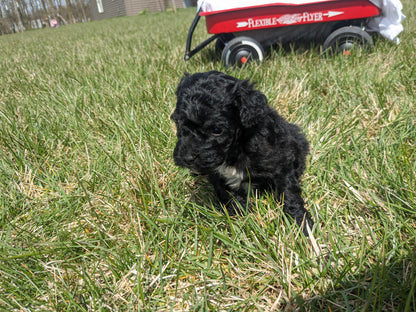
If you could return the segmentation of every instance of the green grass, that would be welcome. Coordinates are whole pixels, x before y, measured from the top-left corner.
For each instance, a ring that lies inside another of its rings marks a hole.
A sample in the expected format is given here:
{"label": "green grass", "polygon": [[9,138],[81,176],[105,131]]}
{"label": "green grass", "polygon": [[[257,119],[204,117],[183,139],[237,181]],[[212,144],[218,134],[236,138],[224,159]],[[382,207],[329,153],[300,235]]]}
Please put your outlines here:
{"label": "green grass", "polygon": [[[415,180],[416,134],[416,27],[414,23],[416,6],[412,0],[403,0],[406,18],[400,46],[379,38],[373,51],[346,58],[324,58],[319,56],[319,48],[296,47],[291,51],[273,51],[262,65],[254,64],[240,70],[224,69],[208,47],[185,64],[183,58],[186,35],[194,15],[194,9],[113,19],[0,37],[0,310],[9,311],[397,311],[416,311],[416,185]],[[303,181],[304,197],[316,223],[312,238],[305,238],[283,215],[278,203],[266,196],[257,199],[254,212],[244,217],[228,218],[215,210],[218,204],[209,185],[173,165],[172,151],[176,141],[174,126],[169,118],[175,104],[175,89],[183,73],[218,69],[241,78],[250,78],[284,117],[302,127],[311,143],[311,152]],[[202,22],[195,33],[195,44],[208,36]]]}

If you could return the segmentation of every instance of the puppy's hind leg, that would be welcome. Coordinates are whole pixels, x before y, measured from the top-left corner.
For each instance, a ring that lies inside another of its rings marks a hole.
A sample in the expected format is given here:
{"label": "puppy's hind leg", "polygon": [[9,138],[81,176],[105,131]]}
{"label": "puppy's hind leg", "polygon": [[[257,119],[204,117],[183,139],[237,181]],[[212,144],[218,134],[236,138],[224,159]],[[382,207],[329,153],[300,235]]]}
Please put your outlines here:
{"label": "puppy's hind leg", "polygon": [[301,188],[297,185],[292,185],[285,190],[283,194],[284,198],[283,211],[287,214],[292,217],[301,228],[305,236],[309,236],[306,225],[308,224],[311,230],[314,224],[311,218],[310,214],[304,207],[304,203],[303,199],[301,195]]}

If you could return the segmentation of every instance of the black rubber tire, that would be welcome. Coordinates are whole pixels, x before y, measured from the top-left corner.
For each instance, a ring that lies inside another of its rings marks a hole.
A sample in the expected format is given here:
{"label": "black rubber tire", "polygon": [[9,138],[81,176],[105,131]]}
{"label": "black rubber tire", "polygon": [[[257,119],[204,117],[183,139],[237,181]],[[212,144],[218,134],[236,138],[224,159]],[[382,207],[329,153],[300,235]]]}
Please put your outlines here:
{"label": "black rubber tire", "polygon": [[361,28],[357,26],[345,26],[347,27],[342,27],[332,32],[327,38],[322,46],[324,53],[331,55],[335,54],[340,53],[344,55],[349,55],[355,49],[368,49],[372,47],[373,43],[371,36],[367,32]]}
{"label": "black rubber tire", "polygon": [[234,66],[240,67],[247,63],[255,61],[261,62],[264,57],[264,50],[260,43],[253,39],[249,37],[240,36],[242,37],[237,37],[229,41],[225,46],[223,50],[221,58],[223,63],[225,67]]}
{"label": "black rubber tire", "polygon": [[227,34],[223,34],[218,37],[215,43],[215,53],[220,56],[222,55],[222,52],[225,46],[228,42],[234,38],[234,35],[231,33],[225,33]]}

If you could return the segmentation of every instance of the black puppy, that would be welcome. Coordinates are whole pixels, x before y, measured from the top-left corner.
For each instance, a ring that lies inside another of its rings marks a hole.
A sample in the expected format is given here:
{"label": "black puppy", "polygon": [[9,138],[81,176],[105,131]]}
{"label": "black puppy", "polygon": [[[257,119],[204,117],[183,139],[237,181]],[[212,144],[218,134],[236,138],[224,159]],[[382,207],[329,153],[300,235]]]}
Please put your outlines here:
{"label": "black puppy", "polygon": [[312,229],[313,221],[304,206],[299,181],[305,167],[305,160],[308,153],[309,145],[306,139],[297,126],[286,121],[268,105],[265,95],[253,88],[253,84],[246,80],[240,80],[219,72],[212,71],[192,75],[186,74],[180,82],[176,92],[177,98],[176,109],[170,118],[176,123],[178,140],[173,154],[176,165],[188,168],[195,173],[208,176],[221,202],[225,204],[229,215],[240,213],[248,206],[248,193],[254,190],[273,192],[284,199],[284,212],[291,216],[302,228],[304,233],[308,235],[304,222]]}

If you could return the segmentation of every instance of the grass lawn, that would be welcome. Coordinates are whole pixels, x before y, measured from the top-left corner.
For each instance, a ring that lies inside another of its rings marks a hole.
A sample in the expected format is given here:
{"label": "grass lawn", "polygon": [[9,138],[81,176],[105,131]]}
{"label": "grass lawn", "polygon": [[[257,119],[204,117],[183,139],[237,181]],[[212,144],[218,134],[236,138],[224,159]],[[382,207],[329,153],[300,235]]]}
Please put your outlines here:
{"label": "grass lawn", "polygon": [[[406,17],[400,46],[379,37],[372,51],[349,57],[321,58],[318,46],[296,46],[292,49],[271,51],[263,64],[252,64],[240,70],[224,69],[209,46],[187,62],[183,61],[186,35],[195,13],[192,9],[127,17],[34,31],[0,37],[0,311],[399,311],[416,311],[416,52],[416,3],[412,0],[402,0]],[[267,195],[257,199],[254,212],[243,217],[228,218],[217,211],[218,203],[209,185],[173,164],[172,153],[176,141],[174,125],[169,118],[175,105],[175,89],[183,72],[207,71],[212,69],[221,70],[240,78],[252,79],[280,114],[303,129],[311,144],[307,170],[303,178],[304,198],[316,224],[311,238],[306,238],[284,217],[279,203]],[[203,19],[195,34],[195,43],[207,37]]]}

